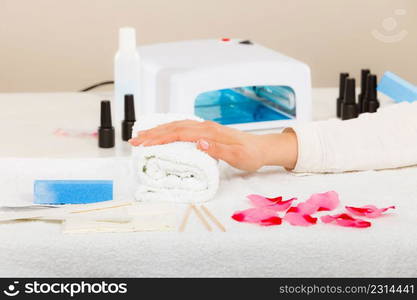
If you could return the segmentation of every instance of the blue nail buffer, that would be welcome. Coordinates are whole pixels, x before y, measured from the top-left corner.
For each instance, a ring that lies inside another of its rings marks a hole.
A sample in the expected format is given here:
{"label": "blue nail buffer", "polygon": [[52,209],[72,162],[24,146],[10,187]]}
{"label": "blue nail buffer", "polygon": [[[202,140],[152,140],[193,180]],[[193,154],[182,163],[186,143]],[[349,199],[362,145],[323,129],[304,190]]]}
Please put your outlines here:
{"label": "blue nail buffer", "polygon": [[378,85],[377,90],[382,93],[386,95],[392,99],[397,102],[401,102],[405,101],[410,102],[417,101],[417,87],[391,72],[385,72]]}
{"label": "blue nail buffer", "polygon": [[113,180],[35,180],[34,185],[34,204],[83,204],[99,202],[111,200],[113,199]]}

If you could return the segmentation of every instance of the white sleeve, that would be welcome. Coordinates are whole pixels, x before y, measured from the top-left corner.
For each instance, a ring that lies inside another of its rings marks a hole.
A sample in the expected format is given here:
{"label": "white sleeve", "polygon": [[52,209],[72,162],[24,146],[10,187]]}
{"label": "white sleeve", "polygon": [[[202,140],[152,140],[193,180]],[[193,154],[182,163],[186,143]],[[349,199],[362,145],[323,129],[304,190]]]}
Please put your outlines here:
{"label": "white sleeve", "polygon": [[344,121],[338,120],[318,121],[297,126],[293,128],[296,133],[298,142],[298,160],[293,172],[337,172],[361,170],[395,168],[417,164],[417,102],[410,103],[406,102],[389,106],[380,110],[376,113],[364,113],[359,118]]}

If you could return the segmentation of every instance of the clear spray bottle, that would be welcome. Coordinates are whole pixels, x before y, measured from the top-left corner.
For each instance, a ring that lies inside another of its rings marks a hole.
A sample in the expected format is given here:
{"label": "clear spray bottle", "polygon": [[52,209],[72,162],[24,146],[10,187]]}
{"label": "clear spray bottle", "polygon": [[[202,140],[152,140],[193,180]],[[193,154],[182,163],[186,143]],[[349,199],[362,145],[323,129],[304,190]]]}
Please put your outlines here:
{"label": "clear spray bottle", "polygon": [[124,97],[126,94],[130,94],[134,96],[135,107],[140,107],[136,104],[139,98],[140,67],[140,57],[137,51],[136,36],[136,32],[134,28],[128,27],[124,27],[119,29],[119,48],[114,59],[114,84],[115,82],[114,93],[113,110],[115,113],[115,122],[119,128],[124,116]]}

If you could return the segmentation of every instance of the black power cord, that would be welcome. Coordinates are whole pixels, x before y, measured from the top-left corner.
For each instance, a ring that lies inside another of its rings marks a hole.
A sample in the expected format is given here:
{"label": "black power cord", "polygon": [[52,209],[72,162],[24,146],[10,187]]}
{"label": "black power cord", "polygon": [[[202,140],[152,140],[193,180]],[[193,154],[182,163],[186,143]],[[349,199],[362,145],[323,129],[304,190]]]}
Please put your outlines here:
{"label": "black power cord", "polygon": [[104,82],[100,82],[85,88],[79,91],[80,92],[86,92],[99,87],[102,86],[107,85],[114,84],[114,81],[102,81]]}

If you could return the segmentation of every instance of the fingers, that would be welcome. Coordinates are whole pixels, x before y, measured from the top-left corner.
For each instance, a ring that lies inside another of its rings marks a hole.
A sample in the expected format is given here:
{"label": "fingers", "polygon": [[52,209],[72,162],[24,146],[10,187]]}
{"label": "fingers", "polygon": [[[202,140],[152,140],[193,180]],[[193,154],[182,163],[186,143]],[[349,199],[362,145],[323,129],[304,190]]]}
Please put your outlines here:
{"label": "fingers", "polygon": [[164,133],[165,131],[169,130],[173,131],[174,130],[180,126],[184,127],[185,126],[195,126],[194,123],[198,123],[197,121],[187,120],[183,120],[179,121],[176,121],[156,126],[156,127],[145,130],[139,131],[136,137],[132,138],[135,139],[143,140],[144,137],[149,136],[156,135],[160,135]]}
{"label": "fingers", "polygon": [[231,140],[231,129],[210,121],[201,122],[189,120],[185,120],[181,121],[177,121],[161,125],[151,129],[140,132],[137,137],[130,140],[131,145],[136,146],[140,145],[149,146],[169,143],[177,141],[183,141],[194,142],[200,139],[208,139],[221,142],[226,142]]}
{"label": "fingers", "polygon": [[172,133],[176,131],[177,128],[186,126],[191,127],[196,126],[197,121],[187,120],[183,120],[179,121],[176,121],[160,125],[150,129],[141,131],[138,132],[137,136],[129,140],[129,143],[134,146],[144,145],[144,142],[156,139],[163,136],[167,137],[167,142],[173,141],[174,137]]}
{"label": "fingers", "polygon": [[160,125],[152,129],[147,130],[149,131],[152,130],[157,129],[162,131],[168,129],[178,127],[190,126],[190,127],[194,126],[198,126],[202,123],[201,122],[193,120],[178,120],[180,121],[175,121],[163,124]]}
{"label": "fingers", "polygon": [[206,138],[211,137],[208,132],[200,128],[186,127],[171,130],[167,129],[162,131],[157,131],[140,133],[138,137],[132,141],[133,145],[153,146],[154,145],[165,144],[177,141],[184,141],[193,142],[197,140],[201,137]]}

